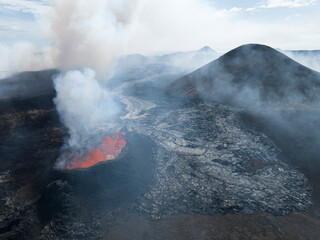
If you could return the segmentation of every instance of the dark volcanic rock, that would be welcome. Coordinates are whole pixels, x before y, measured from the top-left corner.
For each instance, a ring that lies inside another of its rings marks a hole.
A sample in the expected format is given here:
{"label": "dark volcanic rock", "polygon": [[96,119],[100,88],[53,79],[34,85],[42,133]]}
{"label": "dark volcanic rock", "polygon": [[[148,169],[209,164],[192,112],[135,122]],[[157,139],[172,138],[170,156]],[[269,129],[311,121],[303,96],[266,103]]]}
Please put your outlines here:
{"label": "dark volcanic rock", "polygon": [[37,211],[41,221],[45,226],[41,233],[41,239],[53,238],[76,239],[90,239],[96,237],[97,231],[101,228],[108,229],[120,221],[127,215],[135,211],[137,207],[138,198],[148,191],[150,187],[154,182],[154,159],[155,145],[149,138],[133,133],[128,133],[126,138],[127,144],[119,158],[96,165],[88,169],[62,170],[54,170],[51,174],[52,181],[46,188],[37,204]]}
{"label": "dark volcanic rock", "polygon": [[261,213],[256,213],[251,215],[233,214],[211,216],[197,215],[179,215],[159,221],[148,221],[138,216],[131,216],[126,222],[111,229],[111,231],[102,239],[107,240],[151,239],[156,240],[193,240],[198,239],[209,240],[213,239],[217,240],[236,239],[282,240],[284,239],[293,240],[318,239],[320,234],[319,221],[315,221],[307,215],[302,213],[297,213],[284,217],[276,217],[269,214]]}
{"label": "dark volcanic rock", "polygon": [[237,107],[243,107],[242,122],[248,127],[264,133],[274,141],[281,151],[280,158],[293,166],[297,167],[304,172],[312,184],[315,202],[320,206],[320,189],[319,185],[320,177],[320,134],[319,125],[320,113],[319,108],[320,98],[320,74],[296,62],[279,52],[267,46],[253,44],[242,46],[231,51],[214,61],[192,73],[185,76],[168,85],[167,89],[173,96],[178,95],[186,97],[191,101],[199,100],[220,102],[230,104]]}
{"label": "dark volcanic rock", "polygon": [[55,93],[53,85],[52,77],[60,72],[57,70],[43,70],[45,71],[28,72],[24,72],[17,74],[5,79],[1,79],[0,99],[13,98],[21,98],[19,99],[25,98],[36,97],[42,95],[50,95]]}
{"label": "dark volcanic rock", "polygon": [[237,119],[241,110],[235,108],[214,104],[196,104],[172,109],[157,107],[150,109],[147,115],[129,116],[123,119],[130,130],[139,132],[152,138],[158,144],[156,176],[157,182],[150,192],[146,193],[140,204],[140,210],[153,219],[158,219],[170,215],[182,213],[188,214],[199,213],[203,214],[232,213],[236,212],[251,213],[257,211],[263,211],[278,215],[284,215],[296,211],[307,210],[311,203],[311,190],[304,176],[300,173],[279,160],[277,147],[265,136],[258,132],[247,129],[237,124]]}
{"label": "dark volcanic rock", "polygon": [[[234,106],[202,101],[185,101],[177,98],[165,99],[163,93],[157,94],[152,92],[143,98],[139,95],[125,95],[137,81],[144,88],[154,80],[154,75],[139,79],[141,69],[137,69],[137,79],[126,81],[115,89],[124,107],[117,128],[127,127],[126,145],[118,159],[98,164],[88,169],[61,170],[53,169],[65,139],[69,136],[60,122],[52,100],[55,94],[50,80],[42,87],[27,90],[24,96],[9,95],[16,98],[0,100],[0,202],[0,238],[12,239],[102,239],[112,229],[123,226],[138,226],[131,223],[132,217],[147,225],[160,224],[170,218],[181,226],[189,226],[188,222],[197,221],[195,214],[202,214],[201,221],[223,222],[222,226],[212,230],[212,225],[202,224],[201,231],[195,231],[193,237],[213,238],[213,234],[223,231],[217,238],[236,236],[240,238],[266,237],[278,239],[290,236],[282,219],[287,219],[291,229],[297,221],[303,225],[303,236],[314,236],[319,233],[313,230],[319,225],[315,218],[295,212],[308,211],[311,205],[311,189],[306,177],[295,167],[283,161],[283,155],[288,158],[295,154],[293,146],[290,151],[285,151],[289,126],[278,125],[274,128],[264,123],[262,128],[257,127],[256,119],[250,121],[252,112]],[[316,100],[309,86],[317,86],[318,73],[314,72],[288,60],[282,55],[264,46],[245,46],[222,57],[224,69],[236,78],[229,82],[238,89],[256,89],[267,92],[262,101],[278,103],[288,97],[283,85],[272,78],[281,73],[273,58],[285,61],[289,71],[292,66],[299,68],[280,76],[279,80],[298,75],[312,79],[300,84],[298,80],[290,82],[291,90],[303,99],[292,103],[304,103]],[[269,77],[265,76],[258,63],[248,66],[253,59],[267,61]],[[169,231],[177,230],[166,227],[163,233],[149,238],[154,239],[170,238]],[[183,90],[193,95],[196,88],[189,79]],[[279,138],[274,138],[269,129],[276,129]],[[306,134],[312,133],[309,127],[299,129]],[[143,63],[147,60],[142,56],[132,56]],[[297,122],[306,123],[305,118],[295,118]],[[172,239],[184,239],[182,233]],[[210,49],[205,48],[200,52],[211,53]],[[234,227],[230,233],[229,222]],[[44,75],[47,80],[52,72]],[[134,240],[135,232],[129,238]],[[268,60],[262,58],[265,53]],[[270,214],[282,216],[276,218]],[[129,68],[134,69],[131,62]]]}
{"label": "dark volcanic rock", "polygon": [[35,204],[41,195],[51,170],[58,156],[66,135],[66,131],[59,121],[59,117],[52,101],[53,95],[44,95],[42,96],[27,98],[17,98],[0,101],[0,183],[1,187],[0,194],[1,198],[0,211],[0,225],[1,231],[0,238],[9,239],[37,239],[40,232],[40,224],[35,209]]}

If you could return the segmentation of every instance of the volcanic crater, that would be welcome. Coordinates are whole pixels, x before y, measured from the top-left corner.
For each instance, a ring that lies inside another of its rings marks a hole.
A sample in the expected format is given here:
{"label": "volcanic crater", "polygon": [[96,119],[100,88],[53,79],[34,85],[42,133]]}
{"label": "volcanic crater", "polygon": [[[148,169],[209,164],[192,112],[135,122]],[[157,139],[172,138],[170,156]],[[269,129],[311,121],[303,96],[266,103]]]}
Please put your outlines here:
{"label": "volcanic crater", "polygon": [[[248,45],[234,50],[219,59],[192,73],[166,86],[152,82],[160,76],[146,76],[139,71],[133,71],[132,76],[114,89],[123,107],[118,123],[119,133],[124,132],[123,138],[118,135],[107,134],[94,144],[75,156],[63,152],[69,132],[61,123],[52,99],[56,96],[50,79],[58,72],[28,73],[15,76],[27,82],[34,76],[40,76],[50,85],[33,90],[13,87],[6,81],[0,83],[12,91],[0,103],[0,144],[1,162],[0,191],[1,199],[0,236],[9,239],[111,239],[127,239],[124,233],[128,232],[134,236],[150,236],[147,229],[155,229],[160,235],[148,237],[152,239],[192,239],[191,235],[187,236],[180,229],[191,227],[194,234],[201,236],[223,222],[218,239],[230,238],[231,233],[241,238],[283,239],[284,234],[302,233],[313,238],[319,235],[319,212],[317,208],[317,189],[317,169],[301,168],[305,161],[316,167],[319,153],[309,151],[310,146],[320,144],[316,141],[317,131],[310,129],[303,118],[298,118],[301,105],[313,114],[307,119],[315,126],[312,103],[316,102],[315,94],[319,85],[319,74],[301,66],[270,48],[259,45]],[[267,88],[262,107],[250,108],[248,100],[236,104],[237,95],[227,101],[234,88],[223,94],[214,88],[222,65],[225,76],[234,76],[234,85],[247,86],[252,90],[263,91]],[[303,101],[290,102],[287,89],[278,90],[286,94],[275,92],[276,100],[272,103],[273,87],[286,87],[281,83],[274,85],[260,68],[248,66],[248,61],[256,60],[266,68],[276,69],[275,81],[287,81],[287,74],[282,75],[278,64],[284,63],[295,69],[293,76],[311,77],[309,82],[302,84],[291,83],[294,92],[303,96]],[[282,120],[295,119],[295,126],[307,135],[300,134],[301,138],[311,140],[296,144],[297,132],[288,131]],[[77,161],[57,167],[57,161],[63,160],[65,154]],[[289,113],[282,111],[287,102],[291,103]],[[242,224],[253,224],[255,229],[244,228]],[[307,102],[308,88],[311,92],[311,98]],[[266,105],[269,111],[262,111]]]}

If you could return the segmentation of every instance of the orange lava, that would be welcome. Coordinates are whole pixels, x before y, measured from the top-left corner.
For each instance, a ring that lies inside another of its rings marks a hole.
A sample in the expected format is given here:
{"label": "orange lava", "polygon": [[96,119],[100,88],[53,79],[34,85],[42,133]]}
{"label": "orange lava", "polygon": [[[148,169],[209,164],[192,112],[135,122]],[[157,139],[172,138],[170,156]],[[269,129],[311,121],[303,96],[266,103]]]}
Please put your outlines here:
{"label": "orange lava", "polygon": [[84,168],[88,168],[100,162],[106,161],[108,160],[112,160],[118,157],[126,143],[123,133],[117,133],[112,136],[113,137],[108,136],[105,138],[101,144],[86,154],[80,157],[76,158],[70,163],[66,166],[67,169]]}

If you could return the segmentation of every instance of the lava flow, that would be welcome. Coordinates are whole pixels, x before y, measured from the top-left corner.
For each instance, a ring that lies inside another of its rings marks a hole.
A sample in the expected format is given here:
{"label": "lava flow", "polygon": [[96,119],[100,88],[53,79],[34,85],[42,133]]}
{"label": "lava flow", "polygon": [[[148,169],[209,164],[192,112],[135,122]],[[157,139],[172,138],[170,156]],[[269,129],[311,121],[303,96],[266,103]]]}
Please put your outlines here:
{"label": "lava flow", "polygon": [[67,169],[84,168],[88,168],[100,162],[103,162],[108,160],[112,160],[118,157],[121,152],[123,148],[126,144],[126,140],[124,138],[124,134],[122,133],[117,133],[112,136],[113,137],[108,136],[104,139],[102,143],[95,148],[84,155],[80,157],[75,158],[73,161],[66,166]]}

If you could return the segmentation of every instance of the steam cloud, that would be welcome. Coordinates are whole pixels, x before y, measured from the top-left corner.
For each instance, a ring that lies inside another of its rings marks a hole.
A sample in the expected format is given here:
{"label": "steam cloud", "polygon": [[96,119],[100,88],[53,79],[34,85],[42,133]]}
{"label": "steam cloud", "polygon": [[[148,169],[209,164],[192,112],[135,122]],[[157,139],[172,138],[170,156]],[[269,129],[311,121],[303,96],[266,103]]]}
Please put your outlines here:
{"label": "steam cloud", "polygon": [[127,31],[138,5],[138,1],[112,0],[95,0],[91,1],[81,0],[60,0],[56,1],[52,1],[52,9],[51,13],[53,21],[52,25],[53,51],[53,57],[55,65],[62,70],[66,70],[87,67],[91,68],[98,72],[99,78],[108,76],[117,59],[123,52],[125,45]]}
{"label": "steam cloud", "polygon": [[[208,1],[190,0],[94,0],[90,1],[78,0],[48,0],[50,4],[37,17],[36,30],[37,38],[51,48],[45,50],[37,48],[35,44],[28,44],[33,46],[34,50],[30,52],[30,46],[15,52],[16,46],[9,46],[4,43],[0,48],[0,53],[13,52],[0,57],[0,65],[1,77],[7,76],[17,71],[44,69],[50,67],[66,70],[84,67],[89,67],[97,71],[98,80],[112,73],[112,66],[120,53],[133,53],[152,54],[156,52],[177,51],[184,51],[192,49],[199,49],[206,45],[210,45],[216,50],[223,52],[248,42],[259,42],[267,45],[284,49],[298,49],[305,48],[305,41],[301,41],[301,35],[308,39],[308,48],[317,48],[319,42],[311,39],[317,39],[317,25],[293,24],[288,21],[280,24],[270,25],[270,23],[255,23],[248,19],[241,18],[233,11],[215,9]],[[25,59],[32,60],[24,64]],[[8,47],[8,52],[2,49]],[[293,40],[288,42],[288,38]]]}
{"label": "steam cloud", "polygon": [[85,69],[82,71],[69,71],[64,75],[58,76],[55,80],[55,87],[57,92],[57,96],[54,100],[58,111],[60,113],[61,119],[64,124],[70,130],[70,138],[68,142],[70,147],[81,147],[82,137],[90,134],[98,126],[104,125],[106,127],[111,127],[111,123],[119,110],[118,106],[115,102],[111,93],[101,87],[95,77],[94,71],[90,69]]}
{"label": "steam cloud", "polygon": [[320,52],[319,50],[317,51],[283,51],[284,54],[293,59],[301,64],[310,68],[316,71],[320,72]]}
{"label": "steam cloud", "polygon": [[[4,51],[5,46],[0,46],[2,54],[0,59],[10,59],[5,62],[0,62],[0,69],[8,69],[9,72],[56,67],[62,70],[62,74],[55,80],[57,95],[55,102],[63,120],[72,135],[69,143],[74,145],[74,140],[85,132],[101,123],[102,119],[106,120],[112,118],[115,114],[117,106],[113,106],[114,111],[104,112],[105,116],[97,116],[97,120],[93,119],[82,121],[77,120],[80,116],[80,111],[75,115],[75,108],[82,109],[84,119],[87,119],[86,112],[95,112],[94,108],[101,109],[96,99],[91,99],[89,90],[83,94],[88,101],[77,101],[72,90],[61,92],[63,88],[77,87],[74,92],[84,92],[81,86],[77,86],[77,78],[81,78],[81,83],[89,89],[95,89],[93,93],[98,92],[103,92],[103,102],[108,105],[114,105],[115,101],[110,93],[103,89],[103,85],[112,74],[113,68],[120,55],[132,51],[139,52],[143,49],[144,51],[169,49],[168,48],[181,50],[181,41],[191,47],[202,46],[212,42],[212,47],[225,45],[226,38],[217,38],[215,34],[208,34],[207,29],[215,29],[215,32],[229,32],[241,37],[241,43],[259,39],[251,36],[241,30],[248,24],[241,21],[234,25],[235,21],[225,13],[214,10],[206,4],[201,4],[193,0],[182,1],[178,0],[151,1],[137,0],[50,0],[51,5],[49,9],[48,18],[50,22],[51,30],[49,36],[52,41],[51,50],[40,50],[31,44],[22,44],[18,46],[13,46],[9,51]],[[228,45],[238,45],[238,42],[233,42],[234,37],[228,37]],[[262,27],[250,24],[251,29],[259,29],[258,33]],[[248,95],[249,90],[245,90],[244,96]],[[253,95],[252,99],[256,99],[257,95]],[[75,99],[69,103],[68,99]],[[176,15],[179,8],[179,17]],[[94,109],[85,110],[89,107]],[[27,57],[29,61],[24,61]],[[75,126],[71,126],[74,121]],[[71,70],[77,71],[67,72]]]}
{"label": "steam cloud", "polygon": [[55,100],[55,104],[63,122],[69,128],[70,136],[68,143],[70,147],[81,147],[81,143],[93,130],[99,126],[110,127],[112,119],[117,115],[119,109],[113,95],[103,87],[103,83],[107,80],[111,73],[116,61],[123,52],[125,45],[126,34],[138,5],[138,1],[115,1],[95,0],[91,1],[83,0],[59,0],[52,2],[53,9],[51,15],[53,20],[52,27],[52,36],[54,40],[54,48],[53,56],[54,64],[62,70],[62,74],[55,79],[55,86],[57,93]]}
{"label": "steam cloud", "polygon": [[0,79],[4,78],[10,75],[15,72],[28,71],[35,71],[45,69],[53,68],[53,64],[52,59],[49,53],[48,54],[49,50],[43,49],[39,49],[33,44],[29,42],[21,42],[10,45],[10,46],[0,43]]}

